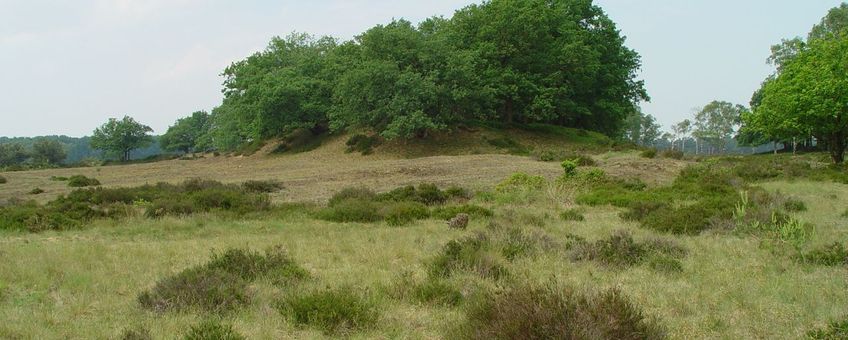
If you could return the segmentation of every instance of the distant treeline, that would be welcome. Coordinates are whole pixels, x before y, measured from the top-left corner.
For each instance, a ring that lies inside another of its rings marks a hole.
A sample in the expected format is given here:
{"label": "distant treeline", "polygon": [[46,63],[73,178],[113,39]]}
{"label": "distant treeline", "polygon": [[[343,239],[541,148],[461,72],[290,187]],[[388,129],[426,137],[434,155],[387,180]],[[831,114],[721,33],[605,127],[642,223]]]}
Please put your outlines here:
{"label": "distant treeline", "polygon": [[297,33],[284,38],[274,38],[265,50],[233,64],[224,71],[224,101],[210,113],[203,136],[196,136],[197,145],[181,149],[231,150],[243,144],[283,136],[297,129],[309,129],[315,132],[353,130],[369,132],[387,139],[424,137],[433,132],[453,129],[459,121],[474,120],[511,123],[542,123],[598,131],[613,137],[621,134],[625,119],[638,112],[638,103],[648,99],[643,83],[636,78],[641,65],[639,55],[624,45],[625,39],[601,8],[586,0],[492,0],[460,9],[450,18],[432,17],[416,25],[404,19],[373,27],[349,42]]}
{"label": "distant treeline", "polygon": [[[101,151],[92,149],[90,145],[90,137],[46,136],[38,137],[0,137],[0,168],[5,168],[17,166],[26,167],[36,167],[80,164],[90,160],[95,161],[102,161],[110,159]],[[142,159],[161,154],[162,150],[156,142],[148,147],[132,150],[132,159]]]}

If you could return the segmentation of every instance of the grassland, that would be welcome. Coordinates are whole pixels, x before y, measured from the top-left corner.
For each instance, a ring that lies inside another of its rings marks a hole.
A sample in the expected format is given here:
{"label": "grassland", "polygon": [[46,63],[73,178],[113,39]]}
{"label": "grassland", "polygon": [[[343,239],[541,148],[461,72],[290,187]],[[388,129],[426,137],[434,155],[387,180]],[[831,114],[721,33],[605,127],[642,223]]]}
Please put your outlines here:
{"label": "grassland", "polygon": [[[98,178],[106,187],[130,186],[161,181],[175,182],[200,176],[234,183],[252,179],[277,179],[286,189],[274,195],[274,202],[313,201],[319,206],[293,206],[259,218],[235,218],[206,213],[182,217],[100,219],[80,230],[40,232],[0,231],[0,333],[0,338],[120,338],[127,329],[148,329],[154,338],[172,338],[207,319],[221,320],[248,338],[328,338],[342,335],[357,338],[452,338],[463,324],[479,292],[496,291],[504,287],[547,285],[591,293],[615,287],[641,308],[646,317],[662,325],[669,338],[803,338],[809,331],[848,316],[848,280],[845,266],[821,266],[796,261],[793,254],[765,238],[713,229],[696,235],[674,235],[652,231],[619,216],[623,209],[607,206],[579,206],[574,203],[579,189],[555,182],[563,170],[558,163],[539,162],[527,156],[492,154],[498,150],[481,150],[482,154],[411,158],[387,151],[370,156],[344,154],[341,140],[331,140],[316,150],[295,155],[226,157],[85,169],[64,169],[3,174],[9,182],[0,186],[0,198],[19,197],[37,185],[48,192],[37,197],[43,202],[70,190],[49,177],[82,174]],[[310,276],[296,285],[279,285],[270,278],[259,278],[248,285],[251,297],[248,305],[227,313],[192,311],[154,312],[141,307],[136,297],[166,277],[207,262],[212,254],[232,248],[260,250],[280,245]],[[469,202],[495,211],[492,217],[473,217],[467,230],[448,229],[443,219],[429,218],[394,227],[386,223],[333,223],[316,218],[315,212],[335,192],[346,186],[366,186],[379,191],[422,182],[461,186],[482,192]],[[496,280],[465,271],[444,278],[444,283],[462,294],[457,304],[428,303],[402,296],[409,282],[424,282],[431,274],[431,263],[451,240],[462,240],[479,233],[498,235],[494,226],[517,229],[520,235],[530,235],[538,247],[510,260],[499,260],[508,275]],[[815,231],[801,251],[848,240],[843,213],[848,205],[848,185],[825,181],[775,178],[755,185],[803,201],[807,210],[795,213],[798,219],[815,225]],[[296,322],[280,311],[280,305],[289,295],[344,287],[363,294],[379,311],[376,323],[340,334]],[[591,261],[576,261],[565,245],[577,236],[591,243],[625,230],[639,243],[660,239],[685,249],[680,271],[659,271],[646,264],[618,267]],[[643,178],[652,188],[669,184],[690,161],[640,158],[636,152],[605,152],[592,156],[610,177]],[[547,178],[541,188],[507,194],[494,190],[496,184],[518,171]],[[574,208],[584,220],[561,220],[560,213]]]}

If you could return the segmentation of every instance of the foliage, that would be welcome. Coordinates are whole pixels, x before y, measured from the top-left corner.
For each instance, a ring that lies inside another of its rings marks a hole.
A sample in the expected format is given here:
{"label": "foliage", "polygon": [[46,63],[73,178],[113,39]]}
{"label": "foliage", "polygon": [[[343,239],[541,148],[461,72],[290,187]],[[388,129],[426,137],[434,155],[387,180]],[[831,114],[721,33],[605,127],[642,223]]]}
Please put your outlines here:
{"label": "foliage", "polygon": [[672,242],[665,240],[655,240],[647,242],[636,242],[627,231],[618,231],[606,239],[599,240],[594,243],[579,243],[569,251],[571,259],[577,261],[595,261],[607,266],[622,268],[646,264],[657,270],[669,272],[679,272],[683,270],[679,259],[687,254],[686,249]]}
{"label": "foliage", "polygon": [[33,195],[37,195],[41,194],[45,192],[43,189],[37,187],[33,189],[27,194]]}
{"label": "foliage", "polygon": [[660,130],[661,128],[652,115],[643,113],[637,110],[630,114],[624,122],[624,128],[622,138],[623,140],[636,145],[653,146],[655,142],[661,135]]}
{"label": "foliage", "polygon": [[131,150],[148,146],[153,143],[153,138],[147,134],[153,131],[150,127],[139,123],[129,116],[125,116],[120,120],[111,117],[106,123],[94,130],[91,140],[91,147],[105,151],[117,155],[121,161],[129,161]]}
{"label": "foliage", "polygon": [[389,292],[394,298],[427,304],[449,306],[457,306],[463,299],[463,294],[445,280],[432,277],[428,277],[422,281],[414,278],[410,272],[404,272],[394,284]]}
{"label": "foliage", "polygon": [[577,209],[571,209],[561,212],[560,214],[560,219],[564,220],[565,221],[577,221],[581,222],[585,220],[585,218],[581,211]]}
{"label": "foliage", "polygon": [[221,254],[214,254],[210,262],[203,265],[188,268],[175,275],[162,279],[151,289],[139,295],[138,300],[142,307],[159,312],[192,309],[196,308],[207,312],[220,313],[231,311],[247,303],[250,297],[247,285],[258,278],[265,277],[286,283],[301,280],[308,277],[308,273],[289,258],[281,247],[267,249],[264,255],[247,250],[237,249],[230,249]]}
{"label": "foliage", "polygon": [[684,155],[683,151],[673,150],[664,150],[660,155],[665,158],[669,158],[678,160],[682,160],[683,159],[685,155]]}
{"label": "foliage", "polygon": [[356,291],[350,287],[343,287],[320,291],[294,294],[285,298],[279,305],[280,312],[288,317],[297,324],[310,326],[320,329],[329,335],[336,335],[348,333],[352,331],[370,328],[374,326],[380,317],[380,312],[378,306],[372,297]]}
{"label": "foliage", "polygon": [[140,328],[126,329],[119,338],[121,340],[154,340],[148,328]]}
{"label": "foliage", "polygon": [[191,327],[182,338],[185,340],[244,340],[246,338],[235,331],[231,325],[223,324],[215,320],[206,320],[197,325]]}
{"label": "foliage", "polygon": [[695,115],[693,136],[699,140],[703,141],[716,148],[720,152],[725,152],[727,141],[732,137],[741,117],[747,114],[748,109],[741,105],[735,105],[731,103],[722,101],[713,101],[702,108]]}
{"label": "foliage", "polygon": [[432,277],[448,277],[459,271],[470,271],[482,277],[496,280],[507,275],[507,269],[496,256],[489,252],[491,245],[489,237],[484,234],[479,233],[460,240],[452,240],[445,245],[441,253],[434,258],[429,264],[429,272]]}
{"label": "foliage", "polygon": [[658,152],[657,149],[656,149],[650,148],[652,149],[648,149],[640,153],[640,156],[644,158],[652,159],[656,157]]}
{"label": "foliage", "polygon": [[204,111],[196,111],[191,116],[178,119],[173,125],[169,127],[166,133],[160,137],[159,141],[162,148],[167,151],[186,153],[200,151],[205,151],[211,148],[211,145],[204,145],[203,137],[208,134],[210,127],[209,114]]}
{"label": "foliage", "polygon": [[375,136],[369,136],[358,134],[351,137],[346,143],[347,147],[346,152],[349,153],[355,152],[359,152],[363,155],[368,155],[373,153],[373,148],[380,145],[382,142],[380,138]]}
{"label": "foliage", "polygon": [[811,331],[807,334],[808,338],[816,340],[838,340],[848,338],[848,316],[844,320],[831,322],[828,326],[823,329],[819,329]]}
{"label": "foliage", "polygon": [[0,177],[0,184],[5,184],[7,183],[7,179],[5,177],[1,176]]}
{"label": "foliage", "polygon": [[665,338],[665,329],[645,316],[640,308],[623,295],[619,290],[614,289],[592,294],[582,294],[570,288],[560,288],[553,285],[544,286],[514,286],[495,293],[484,293],[472,301],[467,311],[465,323],[459,328],[454,337],[472,339],[659,339]]}
{"label": "foliage", "polygon": [[93,178],[89,178],[83,175],[74,175],[69,177],[66,184],[70,187],[74,187],[79,188],[81,187],[98,186],[102,184],[97,179]]}
{"label": "foliage", "polygon": [[537,160],[547,162],[560,162],[568,160],[575,161],[580,166],[596,166],[597,162],[590,156],[583,154],[560,150],[555,151],[553,150],[545,150],[534,154]]}
{"label": "foliage", "polygon": [[246,191],[256,193],[270,193],[277,192],[283,189],[283,185],[279,181],[273,180],[251,180],[243,183],[242,186]]}
{"label": "foliage", "polygon": [[537,190],[542,188],[546,181],[542,176],[534,176],[519,172],[513,174],[508,178],[501,182],[496,187],[496,191],[503,192],[515,190]]}
{"label": "foliage", "polygon": [[428,137],[432,132],[448,130],[458,122],[473,120],[506,123],[542,123],[587,129],[615,135],[640,101],[648,99],[643,82],[636,79],[641,64],[639,55],[624,45],[625,39],[601,8],[587,1],[565,0],[548,4],[538,0],[516,2],[498,0],[465,7],[449,19],[434,17],[415,25],[403,19],[376,26],[348,41],[296,33],[284,38],[273,38],[266,49],[232,65],[224,71],[224,101],[211,113],[209,139],[219,149],[230,150],[243,143],[282,136],[297,129],[363,130],[387,139]]}
{"label": "foliage", "polygon": [[840,243],[836,242],[833,244],[818,248],[800,256],[800,260],[807,263],[826,266],[848,266],[848,249]]}
{"label": "foliage", "polygon": [[65,161],[67,155],[63,145],[59,142],[55,140],[45,139],[40,139],[33,144],[32,157],[34,162],[43,164],[58,165]]}
{"label": "foliage", "polygon": [[432,211],[431,216],[435,218],[446,220],[454,217],[459,214],[466,214],[472,217],[490,217],[494,215],[494,211],[480,206],[467,204],[461,205],[453,205],[441,207],[437,207]]}

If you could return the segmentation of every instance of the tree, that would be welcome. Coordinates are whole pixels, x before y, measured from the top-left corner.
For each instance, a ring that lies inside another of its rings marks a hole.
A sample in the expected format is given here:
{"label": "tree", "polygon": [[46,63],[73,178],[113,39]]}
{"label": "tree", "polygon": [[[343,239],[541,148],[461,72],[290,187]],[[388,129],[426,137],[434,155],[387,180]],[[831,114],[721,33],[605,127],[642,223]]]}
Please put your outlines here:
{"label": "tree", "polygon": [[698,139],[706,142],[710,144],[710,153],[712,153],[712,147],[717,148],[717,151],[724,152],[728,141],[733,135],[736,128],[740,122],[742,114],[748,111],[744,106],[722,101],[714,101],[703,107],[695,116],[694,129],[693,135]]}
{"label": "tree", "polygon": [[30,156],[24,147],[24,146],[19,143],[6,143],[4,144],[0,144],[0,166],[7,166],[18,165],[22,163],[27,160]]}
{"label": "tree", "polygon": [[163,149],[167,151],[187,153],[204,149],[200,142],[201,137],[208,133],[210,125],[208,112],[202,111],[196,111],[191,116],[178,119],[176,123],[170,127],[165,134],[160,137],[160,144]]}
{"label": "tree", "polygon": [[649,114],[643,117],[641,124],[641,144],[654,146],[655,141],[661,136],[661,126],[657,123],[655,118]]}
{"label": "tree", "polygon": [[841,34],[838,38],[813,40],[807,49],[786,65],[778,76],[764,86],[761,103],[753,114],[745,116],[745,124],[755,131],[770,136],[796,136],[808,133],[816,137],[819,142],[827,146],[834,163],[841,164],[844,160],[844,153],[848,136],[848,36]]}
{"label": "tree", "polygon": [[121,161],[130,161],[130,152],[134,149],[140,148],[148,146],[153,143],[153,138],[149,135],[153,130],[148,126],[139,123],[129,116],[125,116],[120,120],[111,117],[106,123],[94,130],[91,140],[91,144],[92,148],[98,149],[115,155],[119,157]]}
{"label": "tree", "polygon": [[688,119],[686,119],[672,126],[672,130],[674,138],[674,140],[680,140],[682,143],[681,147],[681,151],[685,152],[685,140],[692,131],[692,122]]}
{"label": "tree", "polygon": [[57,165],[63,162],[66,158],[67,154],[62,144],[56,140],[40,139],[33,144],[32,156],[35,162],[46,164]]}

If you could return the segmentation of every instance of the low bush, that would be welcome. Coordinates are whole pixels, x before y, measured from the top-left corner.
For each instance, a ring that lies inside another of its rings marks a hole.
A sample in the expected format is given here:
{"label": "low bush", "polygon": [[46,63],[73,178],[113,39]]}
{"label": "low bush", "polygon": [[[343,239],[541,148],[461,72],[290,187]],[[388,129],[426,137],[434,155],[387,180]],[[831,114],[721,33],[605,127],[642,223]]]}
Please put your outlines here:
{"label": "low bush", "polygon": [[537,160],[545,162],[561,162],[566,160],[570,160],[574,162],[579,166],[594,166],[598,164],[592,157],[582,154],[565,151],[544,150],[536,153],[534,155]]}
{"label": "low bush", "polygon": [[389,293],[393,298],[426,304],[449,306],[457,306],[463,299],[462,293],[453,286],[442,279],[434,277],[428,277],[423,280],[418,280],[413,276],[411,272],[404,272],[394,283],[390,288]]}
{"label": "low bush", "polygon": [[679,260],[687,254],[686,249],[669,241],[661,241],[655,240],[647,242],[636,242],[628,232],[620,231],[613,234],[607,239],[598,240],[594,243],[580,243],[571,249],[569,255],[573,261],[595,261],[604,265],[612,267],[623,268],[646,264],[653,269],[666,272],[682,272],[682,265]]}
{"label": "low bush", "polygon": [[509,153],[515,155],[527,155],[530,153],[531,149],[525,146],[509,137],[505,136],[492,139],[486,139],[487,143],[497,148],[506,150]]}
{"label": "low bush", "polygon": [[283,189],[283,185],[279,181],[273,180],[253,180],[242,183],[242,186],[246,191],[254,193],[272,193],[277,192]]}
{"label": "low bush", "polygon": [[186,340],[242,340],[246,338],[234,330],[232,326],[227,324],[223,324],[216,320],[208,320],[200,323],[200,324],[193,326],[184,334],[183,339]]}
{"label": "low bush", "polygon": [[328,203],[331,207],[343,201],[350,200],[358,200],[369,201],[374,200],[376,194],[370,189],[363,187],[349,187],[341,190],[333,195],[330,199]]}
{"label": "low bush", "polygon": [[453,240],[447,243],[440,254],[435,257],[429,265],[429,272],[432,277],[448,277],[459,271],[470,271],[484,278],[488,278],[496,280],[506,275],[507,271],[498,258],[491,253],[491,245],[488,236],[479,232],[478,234],[459,240]]}
{"label": "low bush", "polygon": [[0,177],[0,184],[5,184],[7,183],[7,179],[5,177],[1,176]]}
{"label": "low bush", "polygon": [[119,338],[121,340],[153,340],[152,336],[147,328],[142,327],[140,328],[125,329],[122,333]]}
{"label": "low bush", "polygon": [[93,178],[89,178],[83,175],[75,175],[70,177],[69,177],[67,182],[69,187],[83,187],[98,186],[102,184],[97,179]]}
{"label": "low bush", "polygon": [[385,221],[390,225],[395,226],[401,226],[410,223],[414,221],[428,218],[430,215],[428,208],[423,204],[415,202],[393,202],[383,205],[380,209],[380,214]]}
{"label": "low bush", "polygon": [[656,157],[658,152],[656,149],[647,149],[640,153],[640,156],[644,158],[647,158],[652,159]]}
{"label": "low bush", "polygon": [[684,152],[677,150],[664,150],[660,155],[665,158],[675,159],[678,160],[682,160],[685,156]]}
{"label": "low bush", "polygon": [[799,259],[803,262],[817,265],[828,266],[848,266],[848,249],[840,243],[837,242],[830,245],[815,249],[805,254],[802,254]]}
{"label": "low bush", "polygon": [[369,328],[374,326],[378,320],[380,315],[378,306],[372,297],[348,287],[327,290],[293,294],[284,299],[279,305],[278,309],[284,315],[290,318],[294,323],[317,328],[331,335],[345,334],[350,332]]}
{"label": "low bush", "polygon": [[46,192],[42,189],[37,187],[28,192],[29,195],[39,195]]}
{"label": "low bush", "polygon": [[807,210],[807,206],[806,206],[805,202],[795,198],[789,198],[787,199],[786,199],[783,206],[786,211],[789,212],[802,212]]}
{"label": "low bush", "polygon": [[583,221],[586,219],[585,218],[581,211],[577,209],[570,209],[560,213],[560,219],[564,220],[565,221]]}
{"label": "low bush", "polygon": [[496,187],[496,191],[503,192],[518,190],[539,190],[545,185],[546,181],[544,177],[540,176],[534,176],[524,173],[518,172],[520,173],[515,173],[505,180],[499,183]]}
{"label": "low bush", "polygon": [[382,144],[382,139],[378,136],[369,136],[361,134],[356,134],[349,138],[346,144],[347,147],[346,152],[349,153],[355,152],[359,152],[363,155],[368,155],[372,153],[374,148]]}
{"label": "low bush", "polygon": [[467,204],[455,205],[434,208],[431,214],[432,217],[444,220],[450,219],[461,213],[467,214],[471,217],[481,218],[494,216],[494,212],[491,210],[480,206]]}
{"label": "low bush", "polygon": [[822,329],[813,330],[807,334],[808,339],[821,340],[841,340],[848,339],[848,317],[842,319],[844,320],[831,322],[828,326]]}
{"label": "low bush", "polygon": [[51,176],[50,179],[52,181],[68,181],[69,179],[68,177],[60,176]]}
{"label": "low bush", "polygon": [[609,290],[594,294],[582,294],[568,288],[561,288],[548,285],[543,287],[533,286],[516,286],[494,293],[483,293],[474,299],[467,310],[465,321],[451,337],[466,339],[661,339],[666,337],[664,328],[644,315],[641,309],[616,289]]}
{"label": "low bush", "polygon": [[514,227],[508,228],[501,228],[497,231],[497,238],[496,242],[500,248],[501,254],[506,260],[512,261],[518,258],[534,255],[540,252],[552,249],[556,247],[556,242],[546,234],[538,230],[528,231]]}
{"label": "low bush", "polygon": [[574,176],[578,173],[577,172],[578,163],[572,160],[566,160],[561,162],[561,168],[562,166],[564,172],[563,177],[569,178]]}
{"label": "low bush", "polygon": [[249,283],[261,277],[270,279],[277,283],[291,283],[307,278],[308,273],[292,261],[279,246],[266,251],[264,255],[246,250],[234,249],[228,250],[221,254],[214,254],[209,262],[204,265],[188,268],[177,274],[161,280],[151,289],[138,295],[138,300],[142,307],[159,312],[195,309],[215,313],[228,312],[248,303],[250,298],[247,288]]}
{"label": "low bush", "polygon": [[343,223],[356,222],[367,223],[380,221],[384,218],[380,213],[380,206],[375,202],[369,200],[355,199],[347,199],[332,204],[328,207],[321,210],[317,213],[317,217],[327,221]]}

